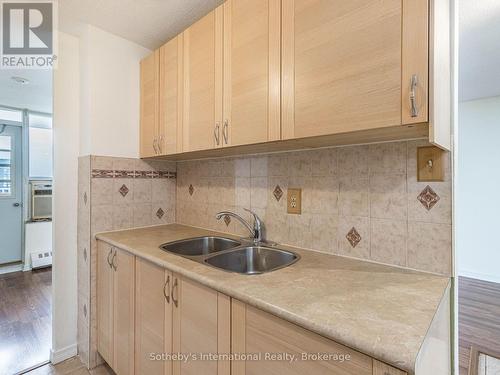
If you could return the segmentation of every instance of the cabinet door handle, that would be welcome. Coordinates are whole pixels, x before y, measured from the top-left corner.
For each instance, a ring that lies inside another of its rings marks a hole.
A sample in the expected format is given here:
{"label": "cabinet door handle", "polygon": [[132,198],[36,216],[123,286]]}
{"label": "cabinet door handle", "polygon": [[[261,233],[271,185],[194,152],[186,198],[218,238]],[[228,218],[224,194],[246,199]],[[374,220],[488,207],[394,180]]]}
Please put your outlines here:
{"label": "cabinet door handle", "polygon": [[215,141],[217,146],[219,146],[220,142],[220,124],[218,123],[216,123],[214,130],[214,135]]}
{"label": "cabinet door handle", "polygon": [[153,143],[153,147],[155,155],[156,154],[158,154],[157,145],[157,138],[154,138]]}
{"label": "cabinet door handle", "polygon": [[163,139],[164,138],[163,135],[160,135],[158,143],[158,148],[159,152],[157,153],[161,154],[163,153],[162,149],[162,145]]}
{"label": "cabinet door handle", "polygon": [[178,293],[178,280],[179,279],[175,278],[173,284],[171,292],[171,298],[176,308],[177,306],[178,308],[178,298],[176,297]]}
{"label": "cabinet door handle", "polygon": [[409,99],[410,99],[411,111],[411,117],[417,117],[418,115],[418,109],[416,99],[416,91],[418,83],[418,76],[414,73],[411,78],[411,83]]}
{"label": "cabinet door handle", "polygon": [[163,288],[163,293],[166,300],[169,305],[170,302],[170,297],[166,291],[167,287],[169,288],[170,280],[170,276],[169,274]]}
{"label": "cabinet door handle", "polygon": [[113,251],[113,247],[112,249],[111,247],[107,257],[107,262],[110,268],[112,267],[111,260],[110,262],[110,257]]}
{"label": "cabinet door handle", "polygon": [[117,252],[116,249],[115,251],[112,258],[111,259],[111,263],[112,267],[116,272],[117,268],[117,265],[115,264],[115,260]]}
{"label": "cabinet door handle", "polygon": [[227,118],[224,122],[223,131],[223,135],[224,141],[227,146],[228,142],[228,122]]}

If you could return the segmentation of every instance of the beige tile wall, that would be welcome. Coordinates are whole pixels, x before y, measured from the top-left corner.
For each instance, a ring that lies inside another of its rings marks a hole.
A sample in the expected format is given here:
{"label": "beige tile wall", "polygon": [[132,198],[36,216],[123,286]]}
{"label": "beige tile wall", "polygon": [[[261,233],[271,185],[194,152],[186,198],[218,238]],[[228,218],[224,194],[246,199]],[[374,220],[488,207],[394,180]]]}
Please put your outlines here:
{"label": "beige tile wall", "polygon": [[91,369],[100,363],[96,345],[96,316],[95,312],[96,300],[96,247],[95,234],[102,231],[126,229],[134,227],[173,223],[176,215],[176,182],[175,178],[176,164],[171,162],[147,162],[137,159],[118,158],[95,156],[87,156],[79,158],[79,203],[78,226],[78,353],[83,362]]}
{"label": "beige tile wall", "polygon": [[[251,208],[264,220],[268,239],[282,243],[330,253],[365,259],[448,275],[451,275],[451,179],[449,154],[446,161],[446,182],[426,183],[416,181],[416,147],[429,145],[426,141],[401,142],[301,151],[246,157],[183,162],[177,163],[177,222],[247,236],[245,229],[233,219],[227,226],[223,220],[217,221],[214,216],[219,210],[233,210],[248,218],[243,208]],[[302,215],[286,214],[286,192],[289,187],[302,188]],[[418,200],[418,196],[428,185],[440,198],[430,211]],[[353,231],[361,237],[354,247],[348,238]],[[278,201],[273,193],[278,185],[284,194]]]}

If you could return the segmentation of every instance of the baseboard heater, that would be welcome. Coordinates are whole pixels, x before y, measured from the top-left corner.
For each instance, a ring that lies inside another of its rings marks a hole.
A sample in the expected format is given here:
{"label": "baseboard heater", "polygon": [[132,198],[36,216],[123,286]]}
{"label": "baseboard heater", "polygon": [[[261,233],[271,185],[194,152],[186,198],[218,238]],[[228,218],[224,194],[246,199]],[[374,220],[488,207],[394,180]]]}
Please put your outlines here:
{"label": "baseboard heater", "polygon": [[31,256],[31,263],[32,269],[37,269],[41,268],[50,267],[52,264],[52,251],[41,251],[43,252],[32,253]]}

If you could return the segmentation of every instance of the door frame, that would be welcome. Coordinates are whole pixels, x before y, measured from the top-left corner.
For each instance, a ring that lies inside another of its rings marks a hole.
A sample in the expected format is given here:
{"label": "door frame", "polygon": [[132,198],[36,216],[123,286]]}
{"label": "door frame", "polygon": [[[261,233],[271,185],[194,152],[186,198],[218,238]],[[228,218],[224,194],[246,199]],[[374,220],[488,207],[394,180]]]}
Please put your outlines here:
{"label": "door frame", "polygon": [[21,271],[24,269],[25,237],[25,228],[24,224],[26,216],[25,210],[26,194],[25,180],[26,167],[25,163],[26,159],[27,145],[25,123],[26,117],[26,110],[0,104],[0,109],[5,110],[17,111],[22,113],[22,118],[21,122],[8,120],[0,120],[0,125],[14,126],[21,127],[21,159],[15,167],[15,173],[21,172],[20,198],[22,210],[21,219],[19,223],[21,227],[21,264],[19,265],[15,264],[11,265],[8,264],[0,268],[0,274]]}
{"label": "door frame", "polygon": [[22,128],[21,137],[21,171],[22,175],[21,190],[21,199],[22,211],[21,224],[21,260],[22,264],[18,267],[6,267],[4,273],[0,267],[0,274],[17,271],[28,271],[32,268],[27,267],[27,259],[25,259],[25,223],[29,216],[29,205],[26,203],[29,202],[29,190],[28,188],[30,179],[29,170],[29,115],[31,114],[50,117],[53,117],[53,114],[5,105],[0,103],[0,109],[22,112],[22,121],[20,122],[8,120],[0,120],[0,125],[6,124],[12,126],[18,126]]}

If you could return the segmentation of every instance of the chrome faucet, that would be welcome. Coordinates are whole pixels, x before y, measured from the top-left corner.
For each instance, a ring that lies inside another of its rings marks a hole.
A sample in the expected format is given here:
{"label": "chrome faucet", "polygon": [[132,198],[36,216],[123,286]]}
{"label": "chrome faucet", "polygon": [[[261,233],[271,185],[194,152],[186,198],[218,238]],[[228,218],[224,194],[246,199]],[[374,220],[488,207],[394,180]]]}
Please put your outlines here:
{"label": "chrome faucet", "polygon": [[216,219],[219,220],[226,216],[230,216],[235,218],[248,229],[255,244],[262,242],[262,223],[261,219],[257,215],[257,214],[252,211],[245,208],[243,209],[253,215],[254,220],[253,227],[244,219],[239,215],[233,212],[229,211],[222,211],[216,214]]}

